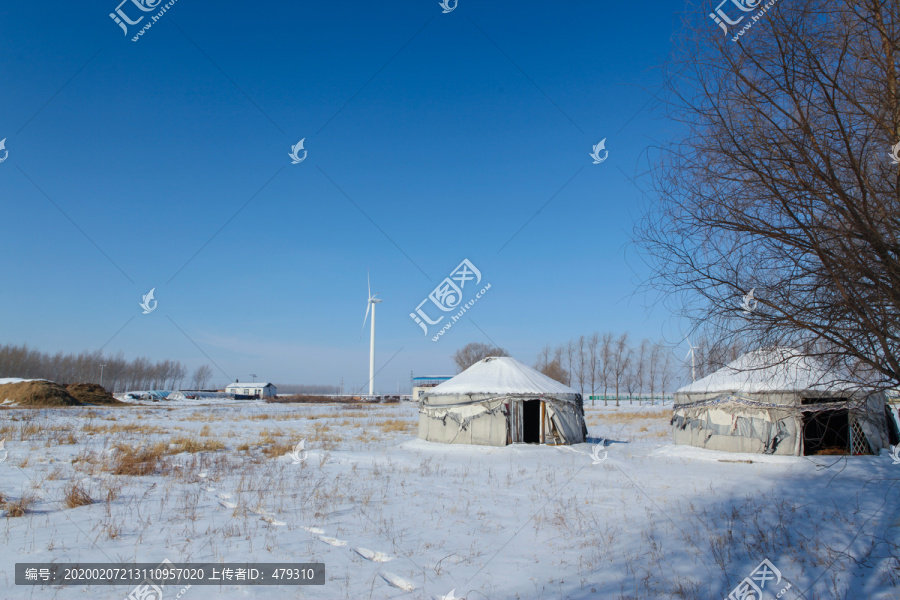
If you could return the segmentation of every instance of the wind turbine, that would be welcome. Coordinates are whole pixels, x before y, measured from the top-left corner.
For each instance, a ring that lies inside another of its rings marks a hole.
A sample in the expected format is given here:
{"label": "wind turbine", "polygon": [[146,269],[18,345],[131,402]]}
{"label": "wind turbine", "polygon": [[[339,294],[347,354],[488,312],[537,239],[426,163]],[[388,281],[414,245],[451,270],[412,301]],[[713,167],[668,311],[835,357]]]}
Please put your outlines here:
{"label": "wind turbine", "polygon": [[691,365],[692,381],[696,381],[696,374],[695,353],[694,351],[700,347],[693,346],[689,338],[686,336],[689,346],[689,352],[685,356],[685,360],[689,354],[690,355],[691,361]]}
{"label": "wind turbine", "polygon": [[375,339],[375,304],[383,302],[377,298],[377,293],[372,295],[369,277],[367,272],[367,283],[369,296],[368,297],[366,314],[364,320],[363,331],[368,317],[370,308],[372,316],[371,323],[370,346],[369,373],[369,396],[373,396],[374,378],[374,361]]}

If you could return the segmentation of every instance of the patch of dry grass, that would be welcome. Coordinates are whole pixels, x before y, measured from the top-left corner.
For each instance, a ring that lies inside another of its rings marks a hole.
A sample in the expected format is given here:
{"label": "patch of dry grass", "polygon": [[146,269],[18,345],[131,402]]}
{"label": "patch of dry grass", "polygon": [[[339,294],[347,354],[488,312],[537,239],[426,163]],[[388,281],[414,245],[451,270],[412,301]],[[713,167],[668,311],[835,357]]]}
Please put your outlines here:
{"label": "patch of dry grass", "polygon": [[64,500],[65,504],[68,508],[75,508],[95,503],[94,501],[80,483],[74,482],[66,488]]}
{"label": "patch of dry grass", "polygon": [[25,516],[30,510],[31,505],[36,501],[36,497],[32,494],[25,494],[16,501],[2,499],[2,506],[7,512],[7,517],[9,518]]}
{"label": "patch of dry grass", "polygon": [[213,452],[225,449],[225,446],[221,441],[213,439],[200,439],[192,437],[183,436],[179,436],[171,439],[170,443],[178,447],[174,450],[169,449],[169,453],[188,452],[188,453],[207,452]]}
{"label": "patch of dry grass", "polygon": [[262,448],[262,453],[269,458],[276,458],[293,451],[295,445],[285,442],[277,441],[267,445]]}
{"label": "patch of dry grass", "polygon": [[158,471],[161,467],[162,460],[168,450],[168,446],[160,442],[152,446],[137,448],[122,444],[118,445],[111,465],[106,465],[104,469],[109,471],[116,475],[122,475],[143,476],[152,474]]}
{"label": "patch of dry grass", "polygon": [[415,427],[410,421],[397,419],[388,419],[376,423],[377,427],[384,433],[390,433],[394,432],[401,433],[411,432]]}
{"label": "patch of dry grass", "polygon": [[595,411],[588,414],[588,418],[595,424],[603,423],[608,424],[620,424],[641,419],[646,419],[660,421],[667,421],[671,419],[671,414],[667,411],[627,411],[603,412]]}
{"label": "patch of dry grass", "polygon": [[99,424],[89,423],[82,426],[82,431],[89,434],[137,433],[145,435],[160,434],[167,433],[162,427],[132,423]]}

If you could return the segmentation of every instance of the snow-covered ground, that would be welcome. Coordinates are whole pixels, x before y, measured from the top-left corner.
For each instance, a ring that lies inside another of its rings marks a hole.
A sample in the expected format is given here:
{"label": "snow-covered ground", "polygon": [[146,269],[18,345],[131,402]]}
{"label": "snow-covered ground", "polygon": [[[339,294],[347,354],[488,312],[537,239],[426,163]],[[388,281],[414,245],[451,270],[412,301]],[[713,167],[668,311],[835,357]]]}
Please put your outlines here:
{"label": "snow-covered ground", "polygon": [[[0,430],[8,455],[0,467],[0,491],[7,502],[34,497],[24,516],[4,518],[0,542],[0,598],[126,598],[133,586],[16,587],[12,565],[19,562],[316,562],[326,564],[325,586],[192,586],[181,600],[225,598],[289,599],[441,598],[455,588],[455,597],[473,599],[699,598],[723,599],[766,558],[781,572],[780,583],[767,582],[765,599],[792,585],[780,598],[897,598],[900,535],[899,468],[888,456],[791,458],[719,453],[671,445],[667,406],[586,406],[592,443],[566,447],[514,446],[503,448],[437,445],[416,439],[417,407],[409,404],[349,406],[190,401],[149,403],[123,408],[0,410]],[[150,475],[119,474],[138,447],[159,458]],[[95,503],[68,509],[64,501],[73,483],[81,486]],[[289,454],[302,439],[305,447],[294,458]]]}

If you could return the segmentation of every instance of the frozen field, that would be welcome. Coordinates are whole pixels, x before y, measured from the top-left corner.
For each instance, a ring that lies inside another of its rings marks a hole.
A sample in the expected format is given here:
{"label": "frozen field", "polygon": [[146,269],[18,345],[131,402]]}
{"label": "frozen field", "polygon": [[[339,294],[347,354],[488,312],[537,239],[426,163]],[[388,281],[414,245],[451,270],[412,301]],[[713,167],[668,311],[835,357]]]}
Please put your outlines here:
{"label": "frozen field", "polygon": [[[780,598],[900,599],[900,504],[898,498],[899,467],[888,456],[791,458],[724,454],[671,445],[667,406],[586,406],[590,436],[612,440],[604,449],[588,443],[570,447],[515,446],[503,448],[439,445],[416,440],[417,408],[413,405],[283,405],[248,402],[193,403],[189,405],[151,404],[115,409],[1,410],[0,431],[9,455],[0,466],[0,489],[8,512],[0,536],[0,598],[125,599],[133,586],[62,587],[14,586],[13,563],[17,562],[323,562],[328,583],[317,587],[193,586],[180,596],[185,600],[245,598],[288,599],[441,598],[455,588],[455,598],[482,599],[682,598],[723,599],[766,558],[781,572],[781,582],[767,584],[765,599],[792,585]],[[289,454],[302,439],[306,445],[297,462]],[[179,590],[169,588],[165,598],[174,598]]]}

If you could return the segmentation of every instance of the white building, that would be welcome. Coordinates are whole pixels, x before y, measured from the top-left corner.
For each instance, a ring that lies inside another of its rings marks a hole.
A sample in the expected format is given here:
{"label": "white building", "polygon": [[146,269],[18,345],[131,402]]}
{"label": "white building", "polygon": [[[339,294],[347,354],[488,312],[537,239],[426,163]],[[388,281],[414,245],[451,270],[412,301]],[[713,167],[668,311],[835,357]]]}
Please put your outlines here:
{"label": "white building", "polygon": [[432,376],[428,377],[413,377],[412,396],[412,400],[417,402],[421,400],[427,392],[438,385],[452,378],[448,376]]}
{"label": "white building", "polygon": [[237,382],[229,385],[225,388],[226,393],[231,394],[236,397],[275,398],[278,389],[272,384],[267,382],[249,383],[245,382],[243,383]]}

